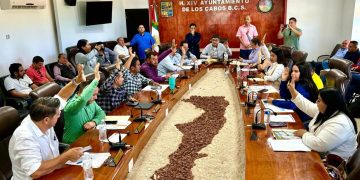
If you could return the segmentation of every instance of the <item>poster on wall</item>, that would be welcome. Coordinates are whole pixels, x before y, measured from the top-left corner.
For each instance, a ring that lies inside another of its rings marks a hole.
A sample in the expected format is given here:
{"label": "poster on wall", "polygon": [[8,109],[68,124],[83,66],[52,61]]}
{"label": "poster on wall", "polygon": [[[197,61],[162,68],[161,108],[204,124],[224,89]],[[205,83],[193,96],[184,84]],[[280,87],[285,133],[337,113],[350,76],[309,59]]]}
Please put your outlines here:
{"label": "poster on wall", "polygon": [[172,17],[173,15],[173,6],[172,2],[161,2],[160,6],[161,8],[161,16],[164,17]]}
{"label": "poster on wall", "polygon": [[257,8],[259,12],[266,13],[270,12],[273,8],[273,1],[271,0],[259,0],[257,4]]}

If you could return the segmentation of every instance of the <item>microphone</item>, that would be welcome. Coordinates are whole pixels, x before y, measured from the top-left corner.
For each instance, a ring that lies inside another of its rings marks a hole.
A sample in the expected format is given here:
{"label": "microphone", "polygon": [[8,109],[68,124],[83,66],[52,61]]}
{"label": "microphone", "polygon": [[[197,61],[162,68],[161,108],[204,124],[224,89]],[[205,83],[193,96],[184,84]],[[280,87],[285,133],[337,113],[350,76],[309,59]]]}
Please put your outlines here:
{"label": "microphone", "polygon": [[185,79],[186,79],[190,78],[186,75],[186,70],[182,67],[176,64],[174,64],[172,65],[179,67],[183,72],[184,70],[184,76],[179,77]]}
{"label": "microphone", "polygon": [[261,111],[266,109],[272,111],[274,115],[277,115],[277,113],[273,110],[269,108],[262,108],[264,109],[260,109],[256,112],[255,117],[255,121],[256,122],[252,123],[252,128],[255,129],[266,129],[266,127],[265,123],[258,122],[258,113]]}
{"label": "microphone", "polygon": [[247,102],[245,102],[246,105],[250,107],[255,107],[256,105],[257,97],[258,93],[254,91],[252,91],[248,93],[247,98]]}
{"label": "microphone", "polygon": [[[121,140],[121,135],[120,131],[118,132],[119,136],[119,142],[116,142],[114,143],[109,140],[107,136],[107,139],[108,141],[111,149],[123,149],[132,147],[132,146],[127,144]],[[129,136],[130,132],[131,131],[127,131],[126,135],[127,133]]]}

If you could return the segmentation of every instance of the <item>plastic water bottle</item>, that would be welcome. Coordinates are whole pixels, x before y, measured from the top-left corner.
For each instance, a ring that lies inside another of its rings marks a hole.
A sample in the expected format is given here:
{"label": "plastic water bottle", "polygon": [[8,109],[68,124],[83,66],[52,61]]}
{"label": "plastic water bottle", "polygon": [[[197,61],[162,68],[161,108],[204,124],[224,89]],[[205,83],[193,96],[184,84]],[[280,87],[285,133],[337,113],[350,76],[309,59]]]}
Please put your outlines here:
{"label": "plastic water bottle", "polygon": [[224,53],[224,61],[228,61],[228,54],[226,53]]}
{"label": "plastic water bottle", "polygon": [[241,69],[240,65],[237,65],[236,69],[237,77],[241,77]]}
{"label": "plastic water bottle", "polygon": [[[257,112],[261,109],[259,104],[257,103],[254,109],[254,122],[256,123],[256,118],[258,122],[257,123],[260,123],[261,121],[260,116],[261,118],[261,113],[259,113],[256,115]],[[257,118],[255,117],[258,116]]]}
{"label": "plastic water bottle", "polygon": [[99,134],[99,140],[102,142],[106,142],[107,140],[107,133],[106,124],[104,120],[101,120],[101,121],[98,126]]}
{"label": "plastic water bottle", "polygon": [[267,124],[270,122],[270,111],[269,110],[265,110],[264,113],[264,123]]}
{"label": "plastic water bottle", "polygon": [[94,179],[94,176],[92,168],[92,159],[90,154],[86,152],[84,152],[82,165],[84,173],[84,180],[90,180]]}
{"label": "plastic water bottle", "polygon": [[194,68],[197,73],[198,70],[198,61],[197,59],[194,63]]}

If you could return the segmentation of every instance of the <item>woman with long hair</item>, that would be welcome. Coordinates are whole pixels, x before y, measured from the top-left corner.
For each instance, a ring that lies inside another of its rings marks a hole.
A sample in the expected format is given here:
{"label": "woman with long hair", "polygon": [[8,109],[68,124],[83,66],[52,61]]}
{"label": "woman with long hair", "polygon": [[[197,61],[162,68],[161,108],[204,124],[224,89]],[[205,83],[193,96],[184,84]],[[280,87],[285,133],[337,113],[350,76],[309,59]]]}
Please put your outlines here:
{"label": "woman with long hair", "polygon": [[298,63],[292,66],[291,74],[288,69],[286,67],[282,75],[282,80],[280,84],[280,97],[285,100],[276,100],[268,97],[268,102],[274,104],[274,105],[282,108],[291,109],[295,111],[303,122],[305,127],[307,127],[308,121],[312,119],[297,107],[291,100],[291,95],[287,87],[288,82],[294,81],[295,85],[295,89],[304,97],[312,102],[316,101],[318,94],[318,90],[312,79],[311,74],[311,66],[307,63]]}
{"label": "woman with long hair", "polygon": [[309,124],[309,132],[303,129],[299,130],[294,133],[296,136],[301,137],[304,144],[313,150],[323,153],[330,154],[334,154],[339,156],[346,160],[357,150],[357,127],[355,119],[350,114],[346,106],[344,98],[336,88],[325,88],[320,91],[316,104],[303,97],[295,88],[295,82],[288,83],[288,88],[292,96],[292,102],[304,112],[313,118]]}
{"label": "woman with long hair", "polygon": [[284,70],[285,62],[284,56],[282,50],[278,48],[274,48],[271,50],[270,57],[270,66],[266,68],[265,68],[264,72],[266,73],[262,73],[258,75],[259,78],[263,78],[266,81],[274,82],[274,85],[278,87],[281,81],[281,76]]}

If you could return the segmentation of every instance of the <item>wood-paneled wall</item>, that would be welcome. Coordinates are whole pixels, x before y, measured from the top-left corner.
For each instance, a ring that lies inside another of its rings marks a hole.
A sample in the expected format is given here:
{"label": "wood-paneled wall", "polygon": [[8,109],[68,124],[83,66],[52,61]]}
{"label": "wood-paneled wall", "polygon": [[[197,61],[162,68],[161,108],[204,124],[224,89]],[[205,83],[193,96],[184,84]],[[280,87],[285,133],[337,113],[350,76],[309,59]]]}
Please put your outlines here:
{"label": "wood-paneled wall", "polygon": [[[160,42],[170,42],[172,38],[175,38],[178,43],[185,38],[185,36],[189,31],[189,24],[193,23],[197,23],[197,32],[201,32],[202,38],[200,44],[201,48],[205,47],[209,42],[210,39],[213,34],[219,34],[220,37],[229,39],[230,47],[239,49],[240,43],[239,39],[235,36],[239,26],[244,24],[244,19],[246,15],[250,15],[252,19],[252,24],[256,26],[260,37],[261,37],[267,32],[266,43],[271,42],[277,44],[282,44],[283,41],[277,39],[277,33],[279,30],[280,25],[286,22],[285,16],[286,12],[286,0],[273,0],[274,7],[270,13],[262,13],[257,10],[257,6],[258,0],[239,0],[245,3],[239,4],[215,5],[200,5],[201,1],[205,2],[206,0],[183,0],[184,5],[180,5],[181,0],[167,0],[167,2],[172,2],[173,6],[173,17],[162,17],[160,11],[160,2],[165,0],[149,0],[149,12],[151,12],[154,3],[155,3],[159,21]],[[239,6],[243,5],[244,10],[222,11],[205,11],[205,7],[224,6],[235,6],[235,5]],[[191,7],[203,7],[202,12],[191,12]],[[193,2],[197,2],[197,5],[190,6],[185,5],[190,1]],[[182,8],[186,7],[190,7],[190,12],[183,12]]]}

